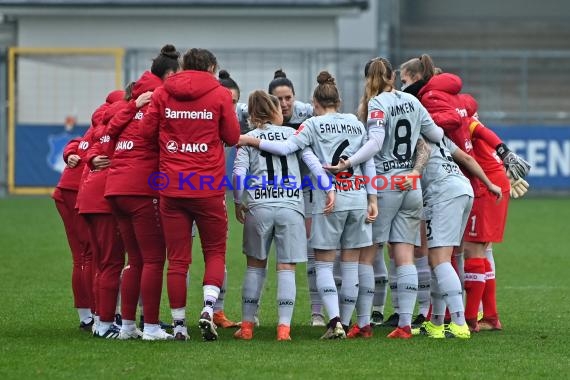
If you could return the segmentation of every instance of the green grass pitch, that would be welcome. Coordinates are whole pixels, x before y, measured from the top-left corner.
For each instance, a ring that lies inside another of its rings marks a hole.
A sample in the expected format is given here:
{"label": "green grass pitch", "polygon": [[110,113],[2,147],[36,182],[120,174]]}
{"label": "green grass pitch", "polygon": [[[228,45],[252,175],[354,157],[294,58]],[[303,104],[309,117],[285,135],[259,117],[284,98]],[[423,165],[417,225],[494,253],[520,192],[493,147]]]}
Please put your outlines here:
{"label": "green grass pitch", "polygon": [[[262,327],[256,330],[254,340],[249,342],[232,339],[232,330],[222,330],[218,342],[202,342],[195,322],[201,309],[201,275],[204,268],[199,245],[195,245],[187,314],[189,320],[191,340],[185,343],[175,342],[110,341],[96,340],[78,329],[77,315],[73,308],[70,281],[71,259],[62,224],[51,198],[8,198],[0,200],[0,378],[123,378],[128,379],[199,378],[324,378],[444,378],[453,377],[475,379],[506,378],[567,378],[570,368],[570,331],[568,324],[570,313],[570,294],[568,235],[569,199],[528,199],[512,201],[505,241],[495,247],[498,285],[498,300],[504,331],[497,333],[480,333],[467,340],[436,341],[421,337],[406,341],[385,339],[388,328],[376,328],[374,338],[367,340],[318,341],[324,329],[307,326],[310,315],[305,267],[299,265],[297,279],[298,287],[291,342],[275,342],[276,313],[274,260],[271,264],[260,313]],[[226,312],[230,318],[240,319],[241,282],[246,263],[241,252],[241,228],[229,209],[231,228],[228,255],[229,284],[226,299]],[[164,289],[161,317],[169,321],[167,298]]]}

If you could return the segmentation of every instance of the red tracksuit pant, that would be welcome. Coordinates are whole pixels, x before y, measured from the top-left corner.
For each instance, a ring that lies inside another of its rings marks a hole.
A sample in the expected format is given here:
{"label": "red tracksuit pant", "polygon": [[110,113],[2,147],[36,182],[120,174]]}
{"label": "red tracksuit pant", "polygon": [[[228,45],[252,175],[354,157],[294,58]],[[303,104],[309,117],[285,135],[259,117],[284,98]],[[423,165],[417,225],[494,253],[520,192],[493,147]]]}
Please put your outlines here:
{"label": "red tracksuit pant", "polygon": [[93,250],[94,275],[93,282],[95,296],[96,312],[99,316],[101,321],[106,322],[110,322],[114,321],[118,293],[120,285],[120,278],[124,265],[125,251],[116,219],[112,214],[84,214],[88,224]]}
{"label": "red tracksuit pant", "polygon": [[147,196],[112,196],[108,198],[118,223],[128,256],[128,264],[123,273],[121,288],[121,306],[122,318],[128,320],[135,320],[139,293],[142,297],[143,312],[145,323],[154,324],[159,324],[159,312],[162,289],[164,262],[166,258],[166,251],[159,211],[158,199]]}
{"label": "red tracksuit pant", "polygon": [[196,221],[200,237],[205,264],[205,271],[202,285],[213,285],[221,288],[224,278],[225,259],[228,228],[228,221],[224,195],[206,198],[177,198],[161,196],[160,207],[167,250],[168,263],[167,284],[169,299],[171,308],[182,308],[186,306],[187,288],[187,274],[191,259],[192,238],[191,234],[193,221]]}
{"label": "red tracksuit pant", "polygon": [[77,191],[56,188],[54,192],[54,198],[56,207],[62,219],[71,251],[73,264],[72,275],[72,287],[75,308],[93,308],[92,301],[92,254],[89,233],[87,225],[85,221],[78,213],[75,207],[77,195]]}

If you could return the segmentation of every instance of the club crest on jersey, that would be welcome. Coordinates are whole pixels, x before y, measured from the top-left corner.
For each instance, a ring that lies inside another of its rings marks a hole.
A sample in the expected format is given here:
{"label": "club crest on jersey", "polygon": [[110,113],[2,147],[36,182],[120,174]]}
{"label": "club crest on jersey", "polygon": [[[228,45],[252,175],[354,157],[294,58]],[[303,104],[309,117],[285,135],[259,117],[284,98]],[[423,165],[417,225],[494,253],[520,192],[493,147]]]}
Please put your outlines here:
{"label": "club crest on jersey", "polygon": [[473,148],[472,143],[470,139],[465,139],[464,145],[465,149],[465,152],[470,152]]}
{"label": "club crest on jersey", "polygon": [[175,141],[171,140],[169,140],[166,144],[166,150],[170,153],[176,153],[178,150],[178,145]]}

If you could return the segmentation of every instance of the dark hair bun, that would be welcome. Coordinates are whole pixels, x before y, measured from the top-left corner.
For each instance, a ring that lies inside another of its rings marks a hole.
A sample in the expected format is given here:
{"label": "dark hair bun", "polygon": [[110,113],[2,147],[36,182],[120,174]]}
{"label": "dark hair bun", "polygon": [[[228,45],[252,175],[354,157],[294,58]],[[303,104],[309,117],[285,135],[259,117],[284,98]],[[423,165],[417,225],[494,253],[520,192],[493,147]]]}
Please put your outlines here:
{"label": "dark hair bun", "polygon": [[330,84],[335,85],[335,80],[333,76],[327,71],[322,71],[318,74],[317,78],[317,82],[321,85],[326,84]]}
{"label": "dark hair bun", "polygon": [[178,59],[180,57],[180,53],[176,50],[175,46],[170,44],[166,44],[168,45],[164,45],[161,49],[160,54],[166,57],[174,59]]}
{"label": "dark hair bun", "polygon": [[279,69],[275,71],[274,75],[274,79],[281,78],[286,78],[286,73],[281,69]]}
{"label": "dark hair bun", "polygon": [[219,79],[229,79],[230,77],[230,75],[228,71],[224,70],[220,70],[218,75]]}

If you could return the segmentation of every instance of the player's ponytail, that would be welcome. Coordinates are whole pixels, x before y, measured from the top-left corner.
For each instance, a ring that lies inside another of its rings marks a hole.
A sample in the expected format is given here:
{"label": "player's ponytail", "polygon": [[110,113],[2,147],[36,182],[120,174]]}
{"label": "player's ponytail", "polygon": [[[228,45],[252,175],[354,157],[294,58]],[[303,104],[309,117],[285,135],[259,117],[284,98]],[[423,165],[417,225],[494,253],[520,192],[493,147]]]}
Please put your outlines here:
{"label": "player's ponytail", "polygon": [[235,81],[231,78],[229,72],[225,70],[220,70],[218,75],[219,79],[219,83],[224,87],[229,89],[233,89],[237,91],[238,99],[240,96],[240,91],[239,87]]}
{"label": "player's ponytail", "polygon": [[360,101],[358,111],[358,117],[361,121],[365,122],[368,116],[368,102],[376,96],[385,91],[391,91],[393,88],[393,70],[389,61],[384,58],[374,58],[373,60],[369,61],[365,67],[366,82],[363,95]]}
{"label": "player's ponytail", "polygon": [[285,73],[282,69],[277,69],[274,74],[274,78],[269,84],[268,89],[268,93],[273,95],[275,88],[283,86],[289,87],[295,96],[295,92],[294,87],[290,79],[288,79]]}
{"label": "player's ponytail", "polygon": [[170,72],[177,72],[180,66],[179,60],[180,54],[173,45],[167,44],[162,47],[159,55],[153,59],[151,68],[151,72],[158,77],[164,80],[166,75]]}
{"label": "player's ponytail", "polygon": [[276,115],[280,114],[279,101],[275,96],[269,94],[262,90],[255,90],[250,95],[248,101],[248,106],[249,120],[252,125],[257,128],[261,128],[266,124],[270,123],[274,120]]}
{"label": "player's ponytail", "polygon": [[436,68],[432,59],[428,54],[423,54],[418,58],[413,58],[407,61],[400,66],[400,71],[407,73],[410,77],[414,77],[419,76],[421,81],[422,80],[426,82],[430,80],[436,73]]}
{"label": "player's ponytail", "polygon": [[334,107],[337,111],[340,106],[341,102],[339,92],[334,78],[329,72],[325,71],[321,71],[317,77],[317,82],[318,84],[314,91],[313,96],[314,101],[318,103],[324,108],[330,108]]}

